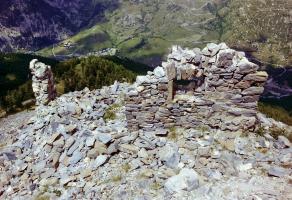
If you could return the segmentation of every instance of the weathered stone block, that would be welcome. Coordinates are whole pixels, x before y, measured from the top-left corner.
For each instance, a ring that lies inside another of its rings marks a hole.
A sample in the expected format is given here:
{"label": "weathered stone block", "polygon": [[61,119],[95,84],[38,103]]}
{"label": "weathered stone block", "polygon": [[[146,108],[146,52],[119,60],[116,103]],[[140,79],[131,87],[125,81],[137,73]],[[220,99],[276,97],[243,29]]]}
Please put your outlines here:
{"label": "weathered stone block", "polygon": [[246,58],[239,61],[241,62],[238,63],[238,67],[237,72],[240,74],[247,74],[256,72],[258,70],[258,66],[256,64],[249,62]]}
{"label": "weathered stone block", "polygon": [[267,72],[263,72],[262,71],[258,72],[251,74],[246,75],[243,79],[244,81],[259,82],[266,82],[268,78],[268,76]]}
{"label": "weathered stone block", "polygon": [[251,87],[249,88],[248,88],[241,92],[243,93],[240,94],[245,95],[252,95],[250,96],[255,95],[259,95],[263,93],[264,89],[263,87]]}

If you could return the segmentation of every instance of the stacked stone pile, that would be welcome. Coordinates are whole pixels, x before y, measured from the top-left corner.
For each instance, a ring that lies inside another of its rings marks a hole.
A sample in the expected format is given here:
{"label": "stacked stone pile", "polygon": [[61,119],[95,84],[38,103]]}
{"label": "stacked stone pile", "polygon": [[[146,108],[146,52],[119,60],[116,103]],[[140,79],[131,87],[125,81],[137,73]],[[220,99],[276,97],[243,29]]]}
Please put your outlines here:
{"label": "stacked stone pile", "polygon": [[[248,61],[243,52],[238,52],[229,48],[223,43],[218,45],[214,44],[209,44],[203,50],[197,49],[191,50],[178,47],[173,47],[172,52],[168,57],[167,62],[162,63],[162,67],[158,67],[152,72],[148,72],[147,76],[138,76],[136,82],[136,88],[127,95],[126,102],[126,113],[128,121],[128,128],[132,130],[137,130],[141,128],[148,130],[154,130],[158,128],[207,126],[213,128],[218,128],[222,130],[233,130],[231,131],[254,129],[257,122],[257,103],[261,94],[264,90],[264,85],[268,77],[267,72],[257,71],[259,66]],[[178,90],[172,92],[173,82],[181,80],[196,81],[197,86],[193,84],[186,93]]]}
{"label": "stacked stone pile", "polygon": [[55,98],[57,94],[54,82],[53,74],[51,70],[51,67],[45,64],[40,62],[36,59],[35,59],[30,62],[30,68],[32,75],[32,88],[36,98],[36,104],[38,105],[42,105],[47,104],[47,103]]}

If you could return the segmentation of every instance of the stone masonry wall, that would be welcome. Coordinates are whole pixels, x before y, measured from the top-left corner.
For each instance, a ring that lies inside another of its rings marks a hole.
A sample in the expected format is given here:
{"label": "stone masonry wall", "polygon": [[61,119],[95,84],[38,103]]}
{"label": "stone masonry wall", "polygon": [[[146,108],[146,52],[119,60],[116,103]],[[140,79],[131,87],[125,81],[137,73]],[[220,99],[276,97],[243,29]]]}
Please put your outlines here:
{"label": "stone masonry wall", "polygon": [[[128,127],[132,132],[141,128],[149,131],[161,128],[182,127],[186,128],[191,127],[206,126],[213,128],[232,131],[254,129],[257,122],[257,103],[264,90],[264,85],[268,77],[267,73],[262,71],[257,71],[259,66],[248,61],[243,52],[239,52],[231,49],[224,43],[217,45],[212,43],[207,45],[203,50],[197,49],[192,50],[174,46],[171,53],[168,57],[167,62],[162,63],[162,67],[155,68],[153,72],[148,72],[147,76],[138,76],[133,88],[126,96],[126,114]],[[200,85],[190,84],[189,90],[185,91],[176,90],[172,91],[173,83],[175,86],[175,81],[183,80],[194,81],[199,78],[204,80]]]}
{"label": "stone masonry wall", "polygon": [[53,77],[53,74],[51,70],[51,67],[45,64],[40,62],[36,59],[35,59],[30,62],[30,68],[32,75],[32,88],[36,98],[36,105],[44,105],[55,98],[57,95]]}

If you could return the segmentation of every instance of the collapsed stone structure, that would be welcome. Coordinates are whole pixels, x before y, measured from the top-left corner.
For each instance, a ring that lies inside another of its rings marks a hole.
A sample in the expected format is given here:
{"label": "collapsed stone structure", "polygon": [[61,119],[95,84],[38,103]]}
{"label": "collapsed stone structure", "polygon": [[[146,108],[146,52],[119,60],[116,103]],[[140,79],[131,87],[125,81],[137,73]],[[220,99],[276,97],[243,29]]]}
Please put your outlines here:
{"label": "collapsed stone structure", "polygon": [[140,129],[148,130],[153,130],[161,128],[181,127],[188,128],[202,126],[232,131],[253,129],[257,122],[257,104],[260,96],[263,92],[265,83],[268,77],[267,73],[262,71],[257,71],[259,67],[248,60],[243,52],[239,52],[231,49],[224,43],[218,45],[211,43],[201,51],[200,49],[183,49],[178,46],[174,46],[171,53],[168,57],[167,62],[162,63],[162,67],[158,67],[152,72],[148,72],[147,76],[138,76],[133,90],[129,91],[126,97],[126,113],[128,128],[133,131]]}
{"label": "collapsed stone structure", "polygon": [[[211,121],[221,120],[220,128],[234,128],[234,121],[254,119],[255,101],[244,101],[250,97],[258,97],[257,93],[252,95],[240,82],[247,82],[260,90],[267,75],[261,72],[254,72],[257,67],[246,60],[242,54],[229,49],[222,43],[218,46],[210,45],[205,53],[193,58],[200,60],[200,65],[192,64],[196,60],[187,58],[186,50],[175,47],[168,61],[146,76],[139,76],[135,84],[121,83],[116,81],[113,85],[90,91],[88,88],[62,95],[47,106],[38,106],[35,112],[22,112],[0,121],[0,199],[145,199],[255,199],[292,199],[290,188],[292,169],[286,167],[292,162],[292,145],[288,138],[279,135],[277,140],[270,135],[275,131],[268,128],[276,126],[289,132],[292,128],[268,118],[261,114],[257,114],[263,129],[261,134],[251,132],[246,135],[239,131],[230,132],[217,129],[203,130],[196,125],[210,125]],[[217,64],[209,64],[208,58],[205,54],[212,51],[214,47],[219,47],[215,62],[222,56],[232,58],[227,53],[232,52],[235,62],[224,61],[225,65],[233,63],[235,69],[221,67]],[[175,136],[156,127],[184,126],[176,130]],[[142,127],[139,131],[129,131],[126,125],[132,125],[131,128]],[[180,82],[183,77],[189,83],[184,85]],[[231,69],[232,75],[220,71]],[[242,128],[250,128],[250,124],[244,124]],[[219,75],[217,83],[213,78]],[[125,93],[127,98],[125,107],[124,102]]]}
{"label": "collapsed stone structure", "polygon": [[36,59],[35,59],[30,62],[30,68],[32,75],[32,88],[36,98],[36,105],[44,105],[48,103],[50,101],[56,98],[57,95],[52,71],[50,66],[40,62]]}

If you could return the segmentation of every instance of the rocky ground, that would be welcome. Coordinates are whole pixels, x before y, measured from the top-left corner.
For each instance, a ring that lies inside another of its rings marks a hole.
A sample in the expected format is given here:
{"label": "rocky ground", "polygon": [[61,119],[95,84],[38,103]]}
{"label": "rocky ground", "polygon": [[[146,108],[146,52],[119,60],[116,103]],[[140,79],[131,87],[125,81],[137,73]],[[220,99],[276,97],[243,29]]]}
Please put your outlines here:
{"label": "rocky ground", "polygon": [[[271,137],[269,129],[262,129],[256,133],[252,132],[225,132],[217,130],[209,130],[204,127],[198,127],[194,129],[179,129],[173,128],[165,130],[128,132],[125,120],[123,95],[135,86],[117,82],[113,85],[99,90],[90,91],[86,88],[82,91],[66,94],[53,101],[47,106],[38,106],[35,111],[17,114],[1,121],[0,126],[0,199],[133,199],[137,200],[164,199],[275,199],[292,199],[291,185],[292,181],[291,173],[292,147],[288,139],[281,135],[276,139]],[[264,124],[270,124],[271,120],[259,115]]]}

